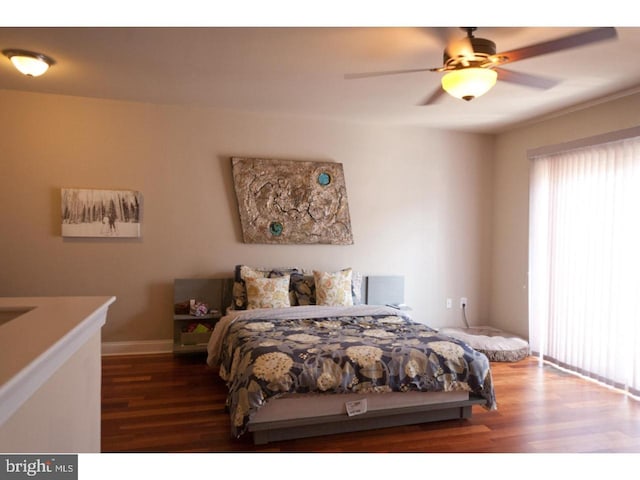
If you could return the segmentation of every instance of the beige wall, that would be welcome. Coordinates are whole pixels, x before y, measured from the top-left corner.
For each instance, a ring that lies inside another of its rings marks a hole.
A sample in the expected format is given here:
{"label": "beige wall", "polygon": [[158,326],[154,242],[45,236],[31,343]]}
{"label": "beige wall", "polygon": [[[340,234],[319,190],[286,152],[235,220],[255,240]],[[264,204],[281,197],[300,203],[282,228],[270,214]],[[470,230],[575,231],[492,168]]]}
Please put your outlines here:
{"label": "beige wall", "polygon": [[[406,276],[406,301],[413,306],[416,319],[435,326],[463,324],[459,309],[446,310],[445,297],[468,297],[471,323],[487,323],[489,313],[493,138],[488,136],[404,127],[367,126],[329,121],[235,113],[198,108],[152,105],[0,90],[1,188],[0,295],[116,295],[118,301],[111,307],[102,338],[106,342],[169,339],[172,335],[172,280],[177,277],[229,276],[236,263],[259,265],[299,265],[306,268],[335,269],[350,266],[365,274],[400,274]],[[343,162],[355,242],[353,246],[284,246],[243,244],[228,159],[233,155]],[[142,191],[144,202],[142,239],[63,239],[60,234],[60,187],[134,189]]]}
{"label": "beige wall", "polygon": [[528,336],[528,211],[529,168],[527,156],[528,149],[551,145],[640,125],[640,93],[516,129],[497,136],[495,154],[493,244],[493,260],[490,316],[492,325]]}

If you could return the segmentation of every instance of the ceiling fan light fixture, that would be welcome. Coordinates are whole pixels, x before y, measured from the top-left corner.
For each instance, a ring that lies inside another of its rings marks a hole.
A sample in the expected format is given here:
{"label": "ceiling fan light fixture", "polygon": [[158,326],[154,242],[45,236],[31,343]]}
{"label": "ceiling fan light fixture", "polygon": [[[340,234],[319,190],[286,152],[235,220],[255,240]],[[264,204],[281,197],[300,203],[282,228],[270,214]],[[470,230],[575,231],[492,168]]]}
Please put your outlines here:
{"label": "ceiling fan light fixture", "polygon": [[453,70],[442,77],[442,86],[445,91],[454,97],[468,101],[478,97],[488,92],[495,84],[497,80],[497,72],[489,68],[483,68],[472,67]]}
{"label": "ceiling fan light fixture", "polygon": [[31,77],[35,77],[43,75],[55,61],[43,54],[22,50],[4,50],[3,54],[10,59],[16,69],[25,75]]}

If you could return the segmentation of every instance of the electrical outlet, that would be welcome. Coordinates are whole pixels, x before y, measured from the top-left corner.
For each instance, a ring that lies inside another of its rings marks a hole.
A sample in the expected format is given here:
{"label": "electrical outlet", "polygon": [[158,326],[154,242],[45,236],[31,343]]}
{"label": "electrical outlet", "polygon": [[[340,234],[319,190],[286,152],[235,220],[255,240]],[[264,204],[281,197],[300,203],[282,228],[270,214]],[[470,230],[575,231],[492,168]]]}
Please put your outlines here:
{"label": "electrical outlet", "polygon": [[468,299],[465,297],[461,297],[460,300],[460,308],[463,308],[468,307]]}
{"label": "electrical outlet", "polygon": [[447,309],[451,309],[452,307],[452,300],[451,298],[447,298],[446,301],[446,307]]}

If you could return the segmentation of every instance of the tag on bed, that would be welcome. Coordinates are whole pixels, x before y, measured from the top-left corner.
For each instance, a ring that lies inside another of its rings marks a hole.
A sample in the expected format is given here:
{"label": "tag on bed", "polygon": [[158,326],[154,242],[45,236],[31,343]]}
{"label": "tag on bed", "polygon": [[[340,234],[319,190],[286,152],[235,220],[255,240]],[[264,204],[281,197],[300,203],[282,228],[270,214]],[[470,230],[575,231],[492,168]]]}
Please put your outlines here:
{"label": "tag on bed", "polygon": [[367,412],[367,400],[365,399],[355,401],[347,402],[345,403],[348,416],[353,416],[363,414]]}

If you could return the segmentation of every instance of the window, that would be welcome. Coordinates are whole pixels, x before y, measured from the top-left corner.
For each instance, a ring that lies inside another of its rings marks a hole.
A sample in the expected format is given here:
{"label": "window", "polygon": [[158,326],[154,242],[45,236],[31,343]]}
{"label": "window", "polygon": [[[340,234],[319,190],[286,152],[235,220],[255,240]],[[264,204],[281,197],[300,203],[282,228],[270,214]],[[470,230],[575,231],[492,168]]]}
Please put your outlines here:
{"label": "window", "polygon": [[640,396],[640,128],[579,143],[566,145],[553,151],[530,151],[531,169],[530,202],[530,249],[529,270],[530,280],[529,321],[531,350],[543,358],[562,367],[625,390],[635,396]]}

